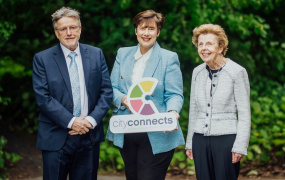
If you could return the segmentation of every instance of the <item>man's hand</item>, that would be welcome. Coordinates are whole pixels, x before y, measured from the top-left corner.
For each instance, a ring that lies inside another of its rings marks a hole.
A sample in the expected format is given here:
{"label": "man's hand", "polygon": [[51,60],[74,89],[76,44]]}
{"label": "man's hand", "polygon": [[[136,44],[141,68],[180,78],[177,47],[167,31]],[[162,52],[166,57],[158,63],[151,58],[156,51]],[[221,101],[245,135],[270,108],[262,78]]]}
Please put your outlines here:
{"label": "man's hand", "polygon": [[93,128],[91,124],[88,120],[85,119],[85,117],[77,117],[73,123],[71,128],[73,129],[70,132],[69,130],[69,134],[73,135],[80,134],[80,135],[85,134],[90,131],[88,130]]}
{"label": "man's hand", "polygon": [[238,153],[232,152],[232,163],[236,163],[240,161],[241,159],[242,161],[243,155]]}
{"label": "man's hand", "polygon": [[124,96],[121,101],[121,104],[127,108],[127,110],[130,110],[128,105],[127,102],[127,96]]}
{"label": "man's hand", "polygon": [[68,133],[71,135],[79,135],[79,133],[78,132],[74,130],[70,130]]}
{"label": "man's hand", "polygon": [[187,149],[186,152],[186,156],[191,160],[193,160],[193,154],[192,149]]}

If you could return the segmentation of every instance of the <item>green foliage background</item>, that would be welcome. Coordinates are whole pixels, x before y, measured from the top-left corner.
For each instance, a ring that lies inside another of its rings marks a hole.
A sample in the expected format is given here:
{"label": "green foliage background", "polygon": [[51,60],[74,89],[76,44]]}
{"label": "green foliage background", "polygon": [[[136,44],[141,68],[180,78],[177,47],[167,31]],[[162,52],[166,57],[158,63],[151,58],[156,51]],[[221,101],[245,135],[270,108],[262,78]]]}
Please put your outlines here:
{"label": "green foliage background", "polygon": [[[246,68],[249,74],[251,90],[252,126],[250,145],[244,164],[259,164],[263,165],[272,164],[280,165],[285,163],[285,75],[284,71],[285,65],[285,10],[285,0],[167,0],[163,1],[151,0],[143,0],[139,1],[129,0],[14,0],[7,1],[0,0],[0,111],[1,125],[7,126],[12,130],[24,130],[34,134],[37,129],[37,118],[38,112],[33,93],[31,75],[33,54],[50,47],[58,43],[53,31],[51,20],[51,13],[63,6],[75,8],[81,12],[82,32],[80,42],[96,46],[103,50],[108,65],[111,72],[118,48],[128,46],[135,46],[137,42],[132,25],[132,19],[138,12],[148,9],[152,9],[166,15],[166,23],[159,36],[158,41],[162,47],[177,52],[181,63],[181,68],[183,73],[185,102],[181,114],[180,122],[186,139],[188,122],[189,97],[192,69],[202,62],[197,54],[197,50],[191,43],[192,31],[195,27],[205,23],[212,23],[221,25],[225,30],[230,41],[229,50],[226,56],[232,59]],[[117,149],[107,141],[101,144],[100,168],[108,171],[121,170],[125,167]],[[194,173],[193,163],[185,159],[184,147],[178,147],[171,164],[171,168],[177,167],[186,169],[189,174]],[[105,130],[108,125],[108,120],[111,115],[111,110],[104,120]]]}

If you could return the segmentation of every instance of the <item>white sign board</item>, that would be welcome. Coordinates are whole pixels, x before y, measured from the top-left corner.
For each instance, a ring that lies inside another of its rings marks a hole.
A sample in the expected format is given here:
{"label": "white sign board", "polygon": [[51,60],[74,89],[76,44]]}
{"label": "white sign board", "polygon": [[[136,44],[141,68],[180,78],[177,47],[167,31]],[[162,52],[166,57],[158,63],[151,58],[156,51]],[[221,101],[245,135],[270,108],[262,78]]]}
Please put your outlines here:
{"label": "white sign board", "polygon": [[177,121],[175,113],[159,113],[154,103],[150,100],[146,100],[145,97],[149,95],[153,95],[153,93],[158,83],[158,80],[154,78],[143,78],[138,82],[133,84],[130,88],[127,95],[127,101],[130,109],[133,114],[125,115],[120,115],[112,116],[109,125],[111,132],[116,133],[129,133],[148,132],[163,131],[167,131],[174,130],[177,126]]}
{"label": "white sign board", "polygon": [[148,115],[144,116],[135,114],[125,115],[120,115],[114,116],[110,119],[110,123],[109,125],[111,132],[116,133],[133,133],[146,132],[167,131],[174,130],[177,126],[177,121],[176,116],[174,113],[168,112],[170,113],[160,113],[152,115]]}

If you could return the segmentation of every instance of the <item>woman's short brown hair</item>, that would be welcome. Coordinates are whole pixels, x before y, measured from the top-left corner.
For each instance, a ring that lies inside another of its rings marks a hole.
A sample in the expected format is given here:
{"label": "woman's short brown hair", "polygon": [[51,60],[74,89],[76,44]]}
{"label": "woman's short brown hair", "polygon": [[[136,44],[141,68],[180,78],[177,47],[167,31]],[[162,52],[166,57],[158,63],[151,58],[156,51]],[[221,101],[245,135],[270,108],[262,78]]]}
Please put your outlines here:
{"label": "woman's short brown hair", "polygon": [[136,15],[133,20],[133,25],[135,29],[136,29],[138,25],[142,22],[150,23],[149,22],[151,21],[149,20],[154,20],[156,23],[159,30],[161,30],[163,27],[165,20],[165,16],[164,18],[163,14],[155,12],[156,11],[151,10],[147,10],[142,12],[141,12]]}
{"label": "woman's short brown hair", "polygon": [[210,34],[208,33],[214,34],[218,37],[219,45],[219,46],[223,47],[222,55],[223,53],[224,57],[228,49],[228,39],[223,28],[221,26],[213,24],[204,24],[200,26],[195,28],[193,31],[192,43],[197,47],[198,47],[198,37],[202,34]]}

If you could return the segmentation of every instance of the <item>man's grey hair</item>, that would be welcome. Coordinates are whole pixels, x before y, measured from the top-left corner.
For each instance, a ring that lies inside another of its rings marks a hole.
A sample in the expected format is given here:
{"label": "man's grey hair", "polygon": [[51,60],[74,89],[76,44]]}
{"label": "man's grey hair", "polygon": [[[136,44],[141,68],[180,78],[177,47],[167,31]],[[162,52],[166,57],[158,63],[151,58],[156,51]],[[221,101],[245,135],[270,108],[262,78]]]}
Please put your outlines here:
{"label": "man's grey hair", "polygon": [[70,7],[63,7],[61,8],[51,15],[52,17],[52,22],[54,29],[57,29],[56,24],[57,21],[63,17],[72,17],[78,20],[80,26],[81,26],[80,15],[80,14],[77,10],[69,8]]}

